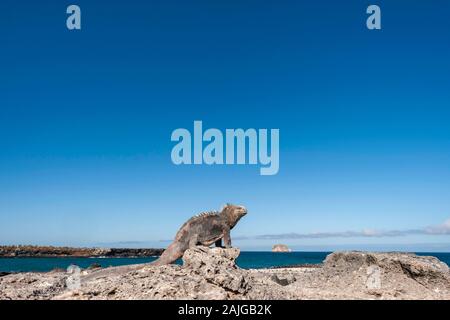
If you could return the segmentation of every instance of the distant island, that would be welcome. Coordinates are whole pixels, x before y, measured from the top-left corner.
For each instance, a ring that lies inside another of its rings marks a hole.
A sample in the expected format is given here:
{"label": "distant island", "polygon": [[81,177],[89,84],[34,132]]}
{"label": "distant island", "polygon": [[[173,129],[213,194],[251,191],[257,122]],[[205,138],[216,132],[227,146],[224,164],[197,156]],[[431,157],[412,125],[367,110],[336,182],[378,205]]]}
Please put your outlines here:
{"label": "distant island", "polygon": [[131,257],[148,257],[161,255],[164,249],[156,248],[144,248],[140,249],[120,248],[81,248],[65,247],[43,246],[18,245],[16,246],[0,246],[0,258],[29,257]]}
{"label": "distant island", "polygon": [[272,252],[291,252],[291,250],[287,245],[283,244],[275,244],[272,248]]}

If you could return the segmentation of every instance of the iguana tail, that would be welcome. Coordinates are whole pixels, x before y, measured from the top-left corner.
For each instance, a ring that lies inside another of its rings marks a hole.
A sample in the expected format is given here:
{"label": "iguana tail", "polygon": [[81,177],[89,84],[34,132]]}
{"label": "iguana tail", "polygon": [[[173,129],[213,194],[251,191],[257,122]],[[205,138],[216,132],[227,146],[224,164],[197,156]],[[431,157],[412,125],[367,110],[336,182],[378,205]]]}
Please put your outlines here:
{"label": "iguana tail", "polygon": [[162,254],[158,259],[151,263],[149,264],[153,266],[158,266],[170,264],[175,262],[175,261],[183,256],[185,250],[183,250],[183,249],[179,242],[176,241],[171,244],[168,247]]}
{"label": "iguana tail", "polygon": [[99,278],[110,277],[121,275],[132,271],[136,271],[142,269],[148,265],[146,264],[135,264],[131,265],[127,265],[115,267],[111,267],[95,271],[81,278],[81,283],[85,283]]}
{"label": "iguana tail", "polygon": [[85,276],[81,279],[82,283],[85,283],[99,278],[106,277],[116,276],[127,273],[132,271],[136,271],[144,268],[150,265],[155,266],[159,266],[173,263],[178,259],[182,257],[186,248],[180,245],[180,243],[175,241],[169,246],[157,260],[151,263],[147,263],[131,265],[120,266],[116,267],[112,267],[95,271]]}

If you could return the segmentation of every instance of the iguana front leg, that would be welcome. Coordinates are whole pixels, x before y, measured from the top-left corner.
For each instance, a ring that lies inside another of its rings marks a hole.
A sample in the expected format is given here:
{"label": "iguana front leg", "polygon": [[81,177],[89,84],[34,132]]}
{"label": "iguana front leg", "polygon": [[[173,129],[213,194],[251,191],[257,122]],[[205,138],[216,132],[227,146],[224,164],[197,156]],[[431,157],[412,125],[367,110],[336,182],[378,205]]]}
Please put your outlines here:
{"label": "iguana front leg", "polygon": [[228,228],[224,230],[224,234],[223,239],[225,248],[231,248],[231,242],[230,229]]}

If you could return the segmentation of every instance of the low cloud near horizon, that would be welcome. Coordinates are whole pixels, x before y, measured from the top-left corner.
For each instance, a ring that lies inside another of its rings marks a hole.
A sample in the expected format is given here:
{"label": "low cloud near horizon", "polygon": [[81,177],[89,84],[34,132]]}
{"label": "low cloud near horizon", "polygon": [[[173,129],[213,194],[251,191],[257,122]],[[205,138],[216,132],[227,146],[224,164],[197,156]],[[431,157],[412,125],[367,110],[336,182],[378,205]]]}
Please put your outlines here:
{"label": "low cloud near horizon", "polygon": [[342,238],[365,237],[398,237],[410,235],[450,235],[450,219],[447,219],[444,223],[419,229],[395,230],[378,230],[366,229],[359,231],[348,231],[326,232],[300,233],[267,234],[250,237],[233,237],[237,240],[248,240],[252,239],[261,240],[295,239],[309,239],[332,238]]}
{"label": "low cloud near horizon", "polygon": [[[252,236],[232,236],[233,240],[284,240],[307,239],[345,238],[371,238],[394,237],[399,237],[411,235],[450,235],[450,219],[448,219],[441,224],[417,229],[395,230],[382,230],[364,229],[360,231],[347,231],[325,232],[301,233],[297,233],[267,234]],[[122,242],[104,243],[100,244],[103,246],[131,247],[129,246],[138,247],[153,241],[120,241]],[[169,243],[174,240],[169,239],[155,240],[161,243]]]}

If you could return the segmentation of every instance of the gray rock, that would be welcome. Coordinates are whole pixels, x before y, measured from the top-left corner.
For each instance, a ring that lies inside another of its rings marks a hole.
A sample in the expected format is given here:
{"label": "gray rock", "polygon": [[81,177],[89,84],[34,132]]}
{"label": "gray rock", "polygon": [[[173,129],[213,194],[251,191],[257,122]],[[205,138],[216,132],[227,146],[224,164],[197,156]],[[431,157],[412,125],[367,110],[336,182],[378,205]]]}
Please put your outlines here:
{"label": "gray rock", "polygon": [[271,279],[278,284],[284,286],[286,286],[296,281],[295,275],[289,274],[282,275],[275,274],[271,276]]}
{"label": "gray rock", "polygon": [[186,251],[183,258],[183,266],[174,265],[150,266],[146,264],[123,267],[115,267],[98,270],[82,270],[79,288],[67,285],[69,276],[66,272],[58,271],[46,273],[22,273],[6,275],[0,278],[0,299],[205,299],[349,299],[450,299],[450,273],[447,265],[433,257],[422,257],[411,254],[394,253],[342,252],[330,254],[321,268],[298,268],[243,270],[236,266],[235,261],[239,254],[239,250],[235,248],[226,249],[220,248],[195,247]]}
{"label": "gray rock", "polygon": [[223,248],[215,248],[211,249],[207,247],[203,247],[199,246],[189,250],[187,250],[183,257],[183,267],[187,270],[193,270],[202,275],[206,281],[233,292],[243,294],[249,291],[249,285],[244,276],[245,272],[236,266],[235,261],[240,254],[240,250],[236,248],[225,249]]}

